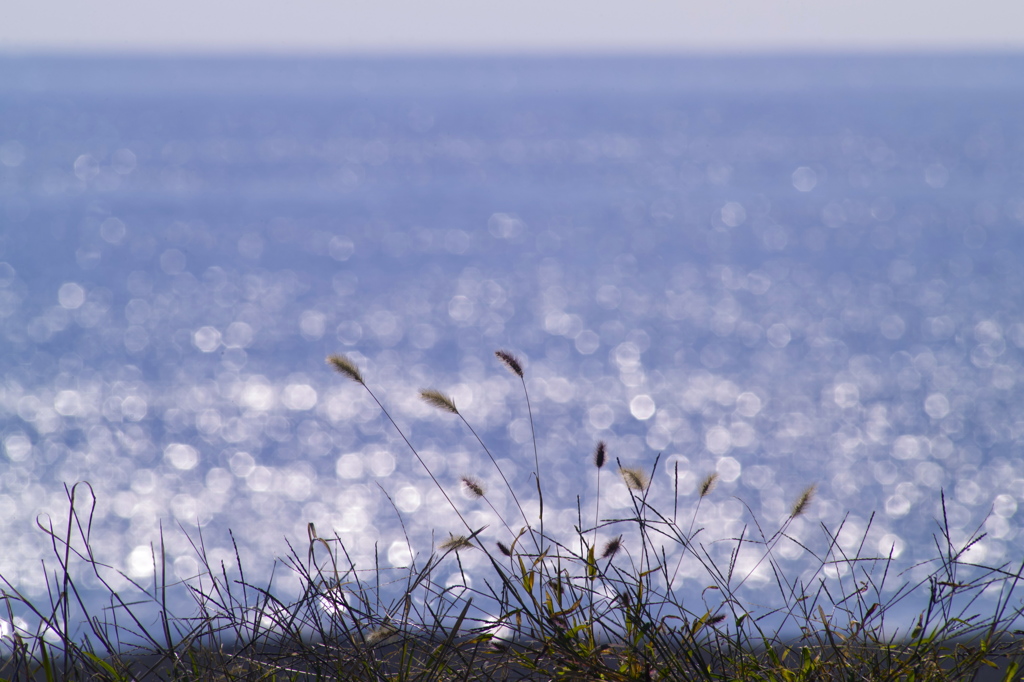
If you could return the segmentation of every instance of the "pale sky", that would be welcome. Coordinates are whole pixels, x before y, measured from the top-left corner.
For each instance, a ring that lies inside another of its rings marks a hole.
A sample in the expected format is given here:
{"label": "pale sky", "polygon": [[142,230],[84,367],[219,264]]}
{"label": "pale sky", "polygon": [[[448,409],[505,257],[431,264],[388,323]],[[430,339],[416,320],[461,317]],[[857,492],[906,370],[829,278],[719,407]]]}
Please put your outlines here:
{"label": "pale sky", "polygon": [[383,52],[506,53],[832,51],[961,51],[1024,50],[1024,0],[676,0],[284,0],[0,0],[0,53],[23,52],[292,53],[378,53]]}

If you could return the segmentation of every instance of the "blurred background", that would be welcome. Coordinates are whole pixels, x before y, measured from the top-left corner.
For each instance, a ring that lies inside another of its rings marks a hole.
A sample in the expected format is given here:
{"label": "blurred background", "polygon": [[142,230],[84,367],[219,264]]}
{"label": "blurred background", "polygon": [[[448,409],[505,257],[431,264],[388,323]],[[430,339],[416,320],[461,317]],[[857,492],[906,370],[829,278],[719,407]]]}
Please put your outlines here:
{"label": "blurred background", "polygon": [[[35,522],[68,516],[66,486],[88,480],[97,496],[92,540],[98,555],[144,585],[153,578],[151,545],[163,526],[174,576],[188,580],[200,568],[185,532],[202,528],[211,560],[235,564],[229,528],[253,583],[314,523],[321,535],[338,534],[360,566],[402,566],[459,527],[457,519],[370,398],[325,367],[327,353],[348,353],[469,518],[500,540],[503,526],[484,503],[459,494],[462,475],[478,476],[495,508],[511,522],[517,513],[485,455],[460,424],[418,401],[420,387],[449,391],[521,491],[529,490],[534,455],[522,386],[492,356],[501,347],[522,358],[533,405],[551,532],[571,538],[579,509],[594,510],[598,478],[588,459],[598,439],[608,441],[611,460],[651,470],[654,505],[693,509],[696,481],[715,471],[722,482],[696,519],[713,538],[736,536],[754,515],[769,530],[780,524],[802,489],[816,483],[818,497],[790,534],[811,544],[820,523],[843,529],[842,546],[896,557],[912,578],[927,570],[943,490],[955,542],[986,531],[970,558],[990,564],[1015,559],[1024,486],[1021,352],[1024,347],[1024,6],[1010,2],[845,2],[621,3],[341,2],[144,4],[106,0],[90,4],[44,1],[6,9],[0,33],[0,575],[30,594],[42,594],[48,545]],[[625,486],[606,471],[600,505],[612,517],[631,504]],[[771,579],[753,551],[739,562],[754,590]],[[778,550],[795,575],[812,569],[795,543]],[[678,590],[699,587],[699,565],[684,562]],[[282,590],[297,585],[279,571]]]}
{"label": "blurred background", "polygon": [[116,0],[99,0],[85,5],[68,0],[43,0],[7,10],[0,31],[0,45],[7,50],[68,52],[328,54],[459,53],[469,55],[501,53],[722,53],[755,52],[973,51],[1016,50],[1024,48],[1024,8],[1011,0],[980,0],[968,6],[954,0],[860,0],[809,3],[798,0],[753,0],[626,3],[619,0],[522,1],[513,4],[467,0],[437,0],[427,3],[405,0],[360,1],[300,0],[284,5],[266,0],[222,0],[213,3],[189,0],[167,5]]}

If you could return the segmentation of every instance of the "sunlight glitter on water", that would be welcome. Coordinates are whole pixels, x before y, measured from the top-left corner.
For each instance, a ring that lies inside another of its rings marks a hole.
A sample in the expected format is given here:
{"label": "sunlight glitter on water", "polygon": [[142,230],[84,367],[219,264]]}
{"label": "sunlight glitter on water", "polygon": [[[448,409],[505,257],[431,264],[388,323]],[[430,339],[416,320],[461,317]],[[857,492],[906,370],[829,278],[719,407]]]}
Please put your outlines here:
{"label": "sunlight glitter on water", "polygon": [[[5,208],[0,262],[0,326],[9,351],[2,362],[0,497],[0,573],[40,588],[30,569],[48,549],[30,530],[39,514],[67,515],[63,484],[89,480],[97,496],[96,547],[136,579],[146,577],[146,551],[164,522],[202,528],[212,555],[236,561],[225,530],[233,528],[242,560],[260,572],[313,522],[323,535],[336,532],[362,564],[371,565],[375,544],[397,565],[408,558],[399,513],[417,553],[459,526],[455,515],[369,395],[330,372],[322,358],[335,351],[348,354],[447,490],[472,473],[505,519],[519,514],[490,460],[455,417],[438,413],[417,398],[422,387],[443,389],[481,434],[517,490],[531,490],[533,435],[518,380],[493,361],[493,350],[511,347],[524,361],[552,518],[565,519],[595,503],[597,473],[579,474],[599,438],[623,465],[655,470],[651,502],[694,510],[697,482],[717,472],[721,487],[695,513],[709,536],[739,532],[736,496],[767,524],[778,523],[807,484],[818,483],[818,498],[791,536],[805,538],[818,521],[864,533],[874,511],[868,545],[911,562],[928,552],[940,491],[946,491],[948,526],[961,535],[982,525],[991,537],[974,551],[996,561],[1018,537],[1017,504],[1024,498],[1019,397],[1024,328],[1019,239],[1024,202],[1009,176],[1014,160],[980,139],[981,121],[997,116],[1008,140],[1022,139],[1019,120],[976,102],[942,101],[959,119],[930,129],[907,117],[880,121],[870,103],[846,92],[839,111],[814,92],[794,104],[747,93],[752,102],[668,90],[629,103],[607,94],[587,115],[570,93],[492,101],[470,95],[367,99],[358,108],[340,91],[327,109],[296,101],[178,100],[174,115],[123,92],[115,105],[27,98],[0,128],[0,192]],[[499,536],[506,531],[481,501],[455,496],[457,506]],[[168,534],[175,572],[196,570],[188,540]],[[630,502],[624,483],[603,482],[601,506],[621,510]],[[784,545],[783,557],[798,562],[798,547]]]}

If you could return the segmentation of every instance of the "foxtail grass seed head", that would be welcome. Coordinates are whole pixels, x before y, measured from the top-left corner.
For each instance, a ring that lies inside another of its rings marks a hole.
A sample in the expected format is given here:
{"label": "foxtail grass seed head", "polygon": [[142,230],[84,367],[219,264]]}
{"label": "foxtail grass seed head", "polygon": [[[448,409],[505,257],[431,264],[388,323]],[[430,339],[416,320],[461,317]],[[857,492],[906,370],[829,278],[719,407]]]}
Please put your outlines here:
{"label": "foxtail grass seed head", "polygon": [[620,473],[628,488],[635,491],[642,491],[646,489],[649,482],[645,473],[642,469],[631,467],[620,467]]}
{"label": "foxtail grass seed head", "polygon": [[606,445],[604,441],[599,441],[594,452],[594,460],[595,466],[599,469],[603,467],[606,461]]}
{"label": "foxtail grass seed head", "polygon": [[422,389],[420,392],[420,398],[430,405],[439,409],[455,414],[459,414],[458,410],[453,399],[449,396],[439,391],[431,389]]}
{"label": "foxtail grass seed head", "polygon": [[497,546],[500,552],[507,557],[511,557],[512,553],[510,548],[502,542],[498,541]]}
{"label": "foxtail grass seed head", "polygon": [[381,644],[392,636],[397,634],[398,630],[394,627],[389,625],[385,625],[371,631],[371,632],[366,635],[365,640],[366,644],[373,646],[374,645]]}
{"label": "foxtail grass seed head", "polygon": [[718,473],[712,473],[705,477],[701,482],[699,488],[699,496],[702,498],[708,495],[713,490],[717,483],[719,477]]}
{"label": "foxtail grass seed head", "polygon": [[484,489],[477,481],[469,477],[462,477],[462,482],[474,497],[479,498],[484,497]]}
{"label": "foxtail grass seed head", "polygon": [[804,490],[793,505],[790,516],[793,518],[800,516],[804,513],[812,500],[816,491],[816,485],[811,485]]}
{"label": "foxtail grass seed head", "polygon": [[359,384],[364,385],[364,381],[358,368],[351,360],[344,355],[340,354],[329,355],[327,361],[336,371]]}
{"label": "foxtail grass seed head", "polygon": [[439,549],[444,552],[455,551],[472,548],[473,545],[467,537],[462,535],[456,536],[453,535],[446,541],[440,544]]}
{"label": "foxtail grass seed head", "polygon": [[602,559],[610,559],[618,552],[621,547],[621,536],[620,536],[607,542],[604,547],[601,556]]}
{"label": "foxtail grass seed head", "polygon": [[523,378],[524,375],[522,367],[518,359],[508,351],[503,350],[499,350],[494,353],[508,368],[508,369],[521,378]]}

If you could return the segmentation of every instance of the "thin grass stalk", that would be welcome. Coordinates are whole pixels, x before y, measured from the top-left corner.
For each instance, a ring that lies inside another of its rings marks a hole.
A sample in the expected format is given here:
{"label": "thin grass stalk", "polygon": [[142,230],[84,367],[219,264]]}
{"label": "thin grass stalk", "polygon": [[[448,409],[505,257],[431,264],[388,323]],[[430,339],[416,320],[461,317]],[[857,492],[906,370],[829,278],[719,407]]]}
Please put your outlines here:
{"label": "thin grass stalk", "polygon": [[[62,664],[64,680],[68,678],[68,667],[71,656],[69,636],[70,598],[70,563],[71,545],[74,520],[76,515],[75,498],[77,490],[77,484],[71,488],[71,496],[70,508],[65,535],[64,552],[61,560],[62,580],[62,587],[58,599],[58,604],[62,625],[60,636],[65,649]],[[95,497],[92,501],[95,505]]]}
{"label": "thin grass stalk", "polygon": [[597,469],[596,493],[595,506],[595,517],[593,546],[596,548],[598,528],[600,524],[601,479],[601,472],[606,460],[606,445],[604,441],[600,441],[596,447],[594,455],[594,463]]}
{"label": "thin grass stalk", "polygon": [[[659,512],[652,507],[650,511],[654,512],[672,531],[669,535],[675,539],[684,549],[690,550],[691,555],[699,560],[704,561],[701,556],[688,547],[695,536],[694,527],[703,499],[711,492],[717,480],[717,473],[707,476],[701,483],[698,489],[698,499],[691,516],[688,530],[684,534],[677,523],[678,507],[678,461],[675,465],[673,517],[671,523]],[[680,557],[673,571],[670,584],[674,583],[680,570],[685,553],[680,555]]]}
{"label": "thin grass stalk", "polygon": [[520,502],[513,488],[493,455],[482,439],[464,416],[458,411],[458,416],[469,430],[485,452],[498,472],[507,489],[508,489],[523,519],[524,523],[528,526],[529,522],[526,516],[525,511]]}
{"label": "thin grass stalk", "polygon": [[[814,493],[815,486],[810,486],[803,491],[794,504],[792,511],[778,531],[769,539],[762,537],[766,550],[752,568],[748,570],[747,575],[740,580],[738,584],[729,589],[733,593],[744,585],[750,576],[754,574],[764,561],[769,559],[775,546],[783,537],[788,537],[784,534],[793,521],[793,520],[804,513]],[[732,570],[730,570],[727,579],[726,585],[731,585]],[[737,545],[736,554],[734,554],[733,563],[738,555],[741,545]],[[863,543],[866,533],[862,541],[861,550]]]}
{"label": "thin grass stalk", "polygon": [[422,458],[418,451],[409,440],[403,431],[371,389],[361,380],[358,382],[366,391],[378,406],[390,422],[431,479],[434,484],[444,497],[465,527],[468,532],[472,532],[472,529],[450,497],[433,473]]}
{"label": "thin grass stalk", "polygon": [[527,406],[535,463],[535,469],[534,473],[538,493],[540,533],[542,540],[545,536],[544,529],[544,505],[541,478],[541,472],[539,464],[539,452],[536,435],[535,423],[532,411],[532,407],[523,371],[521,365],[516,358],[506,351],[496,351],[496,356],[503,361],[510,370],[520,378]]}
{"label": "thin grass stalk", "polygon": [[[490,450],[476,431],[456,406],[453,399],[440,391],[429,389],[424,389],[420,391],[420,398],[437,409],[457,415],[470,431],[491,461],[512,497],[523,519],[525,527],[530,525],[522,506],[513,488]],[[485,501],[513,537],[516,535],[502,515],[496,509],[490,499],[486,498],[481,491],[476,497],[484,497]],[[463,477],[463,482],[468,485],[469,479]]]}

